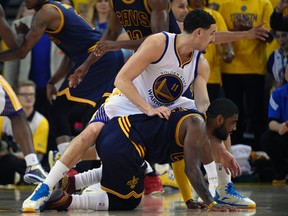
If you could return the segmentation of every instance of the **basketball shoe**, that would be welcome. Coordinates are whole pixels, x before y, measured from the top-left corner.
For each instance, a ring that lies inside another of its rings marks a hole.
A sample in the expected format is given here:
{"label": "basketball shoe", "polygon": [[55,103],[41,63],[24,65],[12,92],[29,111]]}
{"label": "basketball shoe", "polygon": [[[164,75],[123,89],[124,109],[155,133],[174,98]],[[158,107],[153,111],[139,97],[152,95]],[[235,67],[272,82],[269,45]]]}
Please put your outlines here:
{"label": "basketball shoe", "polygon": [[39,212],[42,210],[43,210],[45,204],[49,198],[51,194],[52,190],[49,187],[49,186],[43,183],[40,183],[36,188],[32,194],[23,202],[22,207],[22,212],[30,212],[32,213]]}
{"label": "basketball shoe", "polygon": [[170,187],[176,189],[178,189],[179,188],[177,183],[175,179],[173,171],[171,172],[168,171],[161,175],[159,175],[160,180],[161,179],[163,187],[164,186]]}
{"label": "basketball shoe", "polygon": [[59,161],[60,155],[59,151],[56,150],[52,151],[54,150],[50,150],[48,156],[48,161],[50,169],[50,171],[55,164],[58,159]]}
{"label": "basketball shoe", "polygon": [[256,203],[250,199],[242,195],[236,191],[232,182],[230,182],[226,185],[219,185],[216,190],[216,194],[214,198],[215,201],[220,204],[226,204],[240,208],[256,208]]}
{"label": "basketball shoe", "polygon": [[55,210],[60,211],[67,210],[67,209],[70,205],[72,201],[72,196],[61,189],[54,191],[49,199],[46,204],[44,208],[46,210],[54,209]]}
{"label": "basketball shoe", "polygon": [[164,189],[160,177],[156,175],[154,176],[146,175],[144,179],[144,194],[147,195],[152,195],[160,194],[164,192]]}
{"label": "basketball shoe", "polygon": [[40,163],[36,165],[27,167],[26,170],[25,174],[23,178],[26,183],[31,184],[38,184],[44,181],[46,178],[48,174],[43,168]]}

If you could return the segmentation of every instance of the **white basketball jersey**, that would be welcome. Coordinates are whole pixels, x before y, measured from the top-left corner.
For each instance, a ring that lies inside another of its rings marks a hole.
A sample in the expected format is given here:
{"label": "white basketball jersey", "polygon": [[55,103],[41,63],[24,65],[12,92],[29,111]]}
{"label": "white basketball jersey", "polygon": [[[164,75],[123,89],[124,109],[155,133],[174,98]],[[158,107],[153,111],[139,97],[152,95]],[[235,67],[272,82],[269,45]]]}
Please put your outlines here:
{"label": "white basketball jersey", "polygon": [[[166,106],[172,109],[178,107],[191,108],[195,108],[195,101],[182,96],[185,91],[190,87],[190,85],[197,76],[197,69],[199,58],[201,54],[200,52],[195,50],[191,55],[190,60],[182,63],[176,47],[177,39],[177,34],[163,32],[166,37],[166,47],[163,54],[159,60],[150,64],[138,77],[133,80],[133,83],[140,94],[152,107]],[[116,116],[123,116],[142,113],[135,105],[131,103],[125,95],[124,95],[116,88],[108,99],[104,106],[106,113],[110,119]]]}

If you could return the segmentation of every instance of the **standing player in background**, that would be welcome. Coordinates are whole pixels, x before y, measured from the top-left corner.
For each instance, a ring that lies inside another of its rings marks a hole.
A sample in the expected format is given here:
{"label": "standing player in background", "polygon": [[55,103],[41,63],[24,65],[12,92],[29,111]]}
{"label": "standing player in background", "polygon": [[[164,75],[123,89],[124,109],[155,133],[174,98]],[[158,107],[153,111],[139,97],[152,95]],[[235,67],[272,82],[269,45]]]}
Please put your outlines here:
{"label": "standing player in background", "polygon": [[[25,114],[21,105],[16,95],[10,85],[6,82],[4,78],[0,74],[0,110],[1,116],[6,116],[10,118],[12,126],[14,137],[16,141],[20,146],[23,152],[27,167],[26,172],[24,176],[24,180],[28,183],[37,183],[42,182],[46,178],[47,174],[42,167],[39,161],[35,152],[33,143],[32,134],[27,121]],[[14,49],[18,47],[17,40],[16,36],[14,35],[5,19],[4,10],[0,4],[0,36],[11,49]]]}

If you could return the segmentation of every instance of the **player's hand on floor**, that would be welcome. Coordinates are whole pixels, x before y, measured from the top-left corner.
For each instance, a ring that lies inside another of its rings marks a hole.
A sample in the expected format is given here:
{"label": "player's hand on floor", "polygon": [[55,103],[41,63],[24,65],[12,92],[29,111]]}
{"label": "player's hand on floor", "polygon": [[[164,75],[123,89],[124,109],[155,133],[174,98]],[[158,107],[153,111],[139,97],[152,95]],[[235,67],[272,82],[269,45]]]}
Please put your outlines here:
{"label": "player's hand on floor", "polygon": [[202,202],[194,201],[191,200],[189,203],[186,203],[188,209],[206,209],[208,208],[207,205]]}
{"label": "player's hand on floor", "polygon": [[239,212],[240,210],[235,207],[225,204],[218,204],[214,205],[211,209],[210,207],[209,211],[226,212]]}

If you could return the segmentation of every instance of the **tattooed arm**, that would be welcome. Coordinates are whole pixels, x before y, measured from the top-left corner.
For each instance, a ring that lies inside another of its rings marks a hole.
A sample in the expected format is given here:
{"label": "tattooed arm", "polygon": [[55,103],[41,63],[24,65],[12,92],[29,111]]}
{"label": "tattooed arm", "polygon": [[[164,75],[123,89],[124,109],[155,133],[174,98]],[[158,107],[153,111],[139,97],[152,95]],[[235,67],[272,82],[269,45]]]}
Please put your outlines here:
{"label": "tattooed arm", "polygon": [[60,24],[61,21],[59,13],[52,7],[47,6],[49,7],[44,7],[39,10],[36,14],[34,18],[30,29],[26,35],[23,42],[21,46],[14,48],[9,49],[0,53],[0,61],[9,61],[24,58],[27,54],[33,47],[41,37],[47,28],[51,30],[57,29],[57,28]]}

